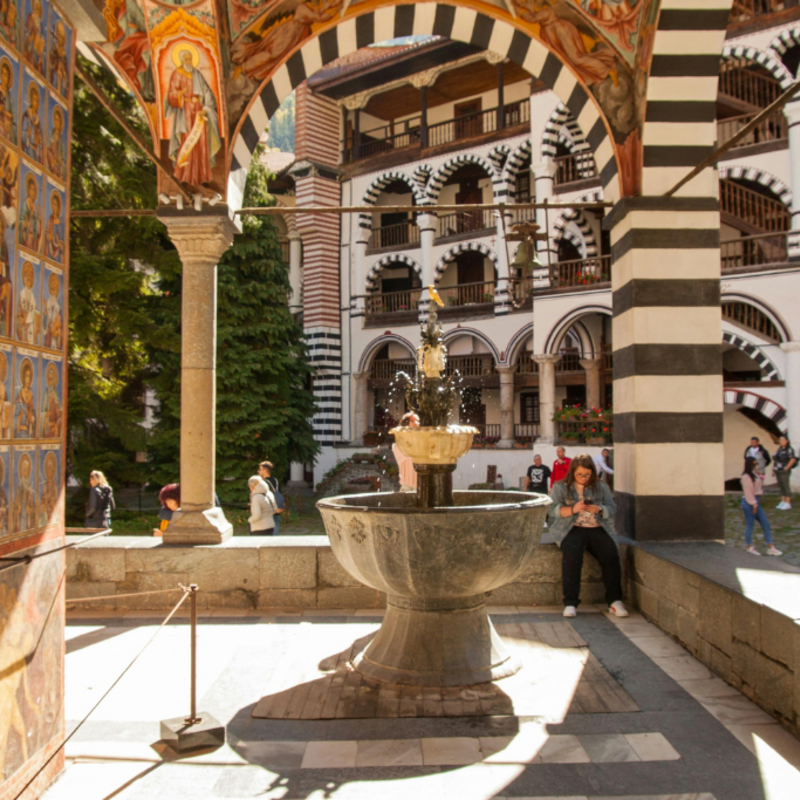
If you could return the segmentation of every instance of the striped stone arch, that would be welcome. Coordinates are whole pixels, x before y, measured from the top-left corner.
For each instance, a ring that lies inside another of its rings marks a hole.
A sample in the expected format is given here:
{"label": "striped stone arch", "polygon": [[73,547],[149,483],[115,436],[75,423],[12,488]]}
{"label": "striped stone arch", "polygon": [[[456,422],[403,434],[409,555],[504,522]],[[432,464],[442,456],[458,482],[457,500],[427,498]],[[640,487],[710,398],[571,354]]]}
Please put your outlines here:
{"label": "striped stone arch", "polygon": [[[591,227],[582,210],[570,208],[562,211],[553,223],[554,239],[557,240],[563,237],[569,223],[574,222],[584,237],[586,245],[586,257],[589,258],[598,256],[597,240]],[[577,198],[574,202],[579,203],[587,203],[603,200],[603,192],[599,188]]]}
{"label": "striped stone arch", "polygon": [[476,164],[486,171],[488,177],[493,181],[493,194],[497,196],[498,173],[490,161],[472,153],[462,153],[448,160],[433,173],[426,188],[427,204],[432,205],[437,205],[440,192],[448,178],[460,168],[469,164]]}
{"label": "striped stone arch", "polygon": [[742,390],[726,389],[724,393],[724,403],[742,405],[754,409],[773,421],[784,435],[788,432],[788,417],[785,409],[774,401],[751,392]]}
{"label": "striped stone arch", "polygon": [[502,174],[504,166],[512,149],[506,144],[498,144],[490,150],[487,157],[494,167],[495,173],[499,175]]}
{"label": "striped stone arch", "polygon": [[427,164],[423,164],[416,168],[413,174],[413,178],[422,196],[424,196],[427,185],[433,170],[431,166]]}
{"label": "striped stone arch", "polygon": [[[789,342],[794,340],[792,332],[790,328],[781,316],[768,304],[759,298],[743,292],[737,292],[723,291],[721,298],[721,304],[732,302],[743,303],[752,306],[766,316],[772,323],[778,331],[781,342]],[[728,324],[735,325],[734,321],[728,319]]]}
{"label": "striped stone arch", "polygon": [[[362,201],[363,205],[375,206],[380,195],[385,188],[394,182],[399,181],[405,184],[414,196],[415,205],[422,205],[426,202],[424,193],[412,178],[401,172],[392,170],[382,174],[371,183],[365,192]],[[371,214],[367,213],[362,213],[359,218],[359,227],[370,230],[372,226]]]}
{"label": "striped stone arch", "polygon": [[525,162],[530,160],[532,153],[532,145],[530,139],[526,139],[515,149],[511,152],[506,161],[504,175],[505,182],[508,188],[508,194],[509,200],[514,200],[516,196],[516,182],[517,178],[524,166]]}
{"label": "striped stone arch", "polygon": [[[284,214],[282,216],[287,228],[288,234],[295,237],[298,233],[297,229],[296,214]],[[284,207],[289,207],[286,203],[282,201],[280,197],[276,195],[276,205]]]}
{"label": "striped stone arch", "polygon": [[[589,239],[586,235],[580,236],[574,231],[569,228],[565,228],[556,235],[555,240],[556,244],[561,241],[567,241],[574,245],[582,255],[583,258],[588,258],[596,256],[596,241],[592,246],[595,251],[591,257],[588,253],[589,247]],[[594,238],[590,231],[592,239]]]}
{"label": "striped stone arch", "polygon": [[524,348],[527,341],[532,343],[533,335],[533,323],[529,322],[513,335],[508,344],[503,354],[506,359],[501,363],[509,365],[516,363],[520,353]]}
{"label": "striped stone arch", "polygon": [[421,280],[422,276],[422,267],[416,260],[405,254],[387,254],[373,264],[366,277],[366,288],[368,292],[375,291],[377,287],[376,282],[382,270],[392,264],[402,264],[411,268]]}
{"label": "striped stone arch", "polygon": [[486,245],[480,242],[462,242],[455,245],[445,252],[437,262],[434,269],[434,285],[438,283],[448,264],[454,260],[459,253],[471,251],[479,252],[492,261],[496,271],[498,264],[498,258],[494,251]]}
{"label": "striped stone arch", "polygon": [[794,81],[793,76],[778,57],[769,52],[751,46],[739,45],[725,45],[722,52],[722,61],[742,59],[761,66],[773,75],[779,83],[782,89],[787,89]]}
{"label": "striped stone arch", "polygon": [[480,13],[473,8],[434,2],[424,2],[414,4],[386,5],[376,8],[362,5],[348,6],[345,18],[338,17],[302,45],[264,81],[248,106],[231,138],[228,204],[233,208],[239,208],[249,165],[260,135],[284,99],[300,84],[328,63],[376,42],[412,35],[435,35],[487,49],[518,65],[555,92],[577,119],[595,155],[607,197],[614,200],[621,196],[614,145],[599,107],[571,70],[540,41],[510,22]]}
{"label": "striped stone arch", "polygon": [[500,352],[492,340],[483,332],[474,328],[461,326],[448,331],[443,335],[442,339],[445,344],[453,340],[462,336],[470,336],[482,342],[489,348],[494,360],[496,364],[500,363]]}
{"label": "striped stone arch", "polygon": [[392,343],[400,344],[408,349],[410,357],[415,357],[415,347],[410,341],[399,335],[387,333],[378,337],[370,342],[363,351],[359,360],[358,371],[360,373],[366,372],[375,354],[386,345]]}
{"label": "striped stone arch", "polygon": [[725,178],[746,180],[758,183],[766,187],[782,201],[787,207],[791,207],[792,199],[792,190],[774,175],[766,170],[742,165],[719,165],[719,176],[720,180]]}
{"label": "striped stone arch", "polygon": [[568,109],[563,103],[559,103],[550,116],[544,128],[541,146],[541,154],[543,158],[552,158],[556,156],[556,148],[559,143],[563,144],[575,154],[591,152],[591,148],[579,125]]}
{"label": "striped stone arch", "polygon": [[758,364],[761,369],[765,371],[766,375],[764,381],[776,381],[781,380],[780,374],[776,366],[763,351],[760,347],[745,339],[739,335],[731,332],[724,331],[722,337],[722,342],[730,345],[742,351]]}
{"label": "striped stone arch", "polygon": [[782,60],[786,53],[793,48],[800,45],[800,28],[796,27],[781,31],[770,43],[767,50],[775,53],[777,57]]}

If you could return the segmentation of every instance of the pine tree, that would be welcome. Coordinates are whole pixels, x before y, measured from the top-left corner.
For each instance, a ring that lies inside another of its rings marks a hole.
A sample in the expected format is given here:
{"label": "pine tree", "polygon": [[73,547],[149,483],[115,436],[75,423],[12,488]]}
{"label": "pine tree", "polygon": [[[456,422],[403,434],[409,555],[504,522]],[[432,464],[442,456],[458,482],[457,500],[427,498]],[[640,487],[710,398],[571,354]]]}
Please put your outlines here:
{"label": "pine tree", "polygon": [[[255,473],[258,462],[267,458],[275,463],[277,477],[286,478],[290,461],[311,462],[318,449],[309,420],[314,415],[314,399],[310,387],[311,371],[301,328],[286,305],[289,291],[288,268],[283,260],[274,223],[268,216],[249,216],[243,218],[243,230],[218,264],[217,407],[217,491],[223,500],[247,497],[245,479]],[[155,441],[151,453],[155,478],[163,482],[178,480],[180,413],[180,365],[177,353],[157,351],[153,354],[161,369],[155,383],[161,406]],[[272,205],[275,200],[267,192],[267,172],[255,156],[246,187],[244,205],[251,207]],[[160,288],[174,297],[181,291],[178,279],[162,280]],[[173,310],[165,310],[164,318],[171,317],[176,330],[178,321]]]}

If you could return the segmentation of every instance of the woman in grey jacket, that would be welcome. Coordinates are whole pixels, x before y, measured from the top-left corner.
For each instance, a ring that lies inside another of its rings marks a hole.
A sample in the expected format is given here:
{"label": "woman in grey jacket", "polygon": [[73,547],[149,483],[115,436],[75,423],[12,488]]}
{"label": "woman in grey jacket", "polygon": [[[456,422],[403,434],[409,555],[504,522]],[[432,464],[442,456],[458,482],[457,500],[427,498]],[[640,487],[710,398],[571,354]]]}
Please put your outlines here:
{"label": "woman in grey jacket", "polygon": [[273,535],[275,525],[274,518],[277,507],[272,491],[265,481],[258,476],[253,476],[247,482],[251,493],[250,498],[251,514],[248,519],[251,535]]}
{"label": "woman in grey jacket", "polygon": [[562,580],[565,608],[563,613],[564,617],[575,617],[579,603],[581,573],[584,555],[586,550],[595,557],[601,566],[609,612],[621,618],[629,615],[622,602],[621,567],[614,536],[613,518],[616,508],[612,493],[606,485],[598,479],[595,465],[590,455],[582,454],[572,459],[566,478],[554,485],[551,496],[553,502],[549,509],[549,530],[562,552]]}

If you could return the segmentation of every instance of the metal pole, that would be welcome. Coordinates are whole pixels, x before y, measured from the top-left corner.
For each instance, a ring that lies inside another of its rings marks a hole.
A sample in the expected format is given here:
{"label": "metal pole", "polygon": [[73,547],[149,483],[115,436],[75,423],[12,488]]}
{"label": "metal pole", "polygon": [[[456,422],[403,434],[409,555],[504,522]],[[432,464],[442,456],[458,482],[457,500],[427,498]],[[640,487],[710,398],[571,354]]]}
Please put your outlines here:
{"label": "metal pole", "polygon": [[190,716],[185,720],[187,724],[193,725],[201,721],[197,716],[196,705],[196,639],[197,617],[197,600],[198,584],[190,584],[191,616],[190,620],[191,624],[191,682],[190,690],[191,694],[190,703]]}

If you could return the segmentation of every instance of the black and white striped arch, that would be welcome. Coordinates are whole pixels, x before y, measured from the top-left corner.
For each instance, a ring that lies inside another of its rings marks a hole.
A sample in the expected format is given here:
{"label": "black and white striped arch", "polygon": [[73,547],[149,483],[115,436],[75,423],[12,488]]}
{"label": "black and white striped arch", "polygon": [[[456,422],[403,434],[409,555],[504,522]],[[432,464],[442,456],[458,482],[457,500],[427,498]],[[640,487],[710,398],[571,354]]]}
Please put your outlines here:
{"label": "black and white striped arch", "polygon": [[742,351],[758,364],[765,374],[764,381],[777,381],[781,380],[780,374],[776,366],[768,356],[764,353],[762,349],[755,344],[732,332],[723,332],[722,339],[723,343],[728,344]]}
{"label": "black and white striped arch", "polygon": [[788,418],[785,409],[774,401],[751,392],[739,390],[724,390],[724,404],[746,406],[759,412],[776,424],[783,433],[788,433]]}

